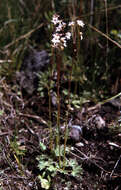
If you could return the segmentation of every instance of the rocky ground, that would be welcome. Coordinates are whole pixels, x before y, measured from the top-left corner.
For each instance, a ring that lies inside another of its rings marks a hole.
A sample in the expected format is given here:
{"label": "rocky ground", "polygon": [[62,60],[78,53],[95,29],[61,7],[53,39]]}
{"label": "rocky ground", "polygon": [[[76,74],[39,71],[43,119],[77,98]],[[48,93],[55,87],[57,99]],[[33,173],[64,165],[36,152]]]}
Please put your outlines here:
{"label": "rocky ground", "polygon": [[[50,189],[55,189],[60,190],[65,189],[96,190],[94,189],[103,190],[117,190],[121,189],[121,126],[120,121],[121,117],[120,112],[120,98],[117,102],[112,99],[103,104],[97,104],[95,105],[90,102],[83,105],[81,109],[73,108],[69,108],[68,125],[70,129],[67,143],[67,147],[73,147],[68,156],[69,158],[73,158],[77,160],[78,164],[82,170],[81,178],[73,177],[70,175],[66,175],[59,173],[54,177],[53,176]],[[41,173],[38,167],[38,162],[36,158],[42,154],[41,150],[39,145],[40,141],[46,145],[48,158],[50,156],[49,147],[49,132],[48,122],[49,118],[48,103],[48,98],[46,97],[41,98],[37,95],[28,98],[24,98],[9,86],[3,78],[0,82],[1,89],[0,96],[0,189],[9,190],[7,189],[16,190],[25,190],[42,189],[40,181],[38,177]],[[67,104],[64,104],[64,99],[61,107],[60,120],[62,130],[61,135],[63,140],[64,133],[65,112],[67,109]],[[56,118],[54,114],[57,107],[52,105],[51,111],[52,115],[53,130],[55,130],[56,122]]]}

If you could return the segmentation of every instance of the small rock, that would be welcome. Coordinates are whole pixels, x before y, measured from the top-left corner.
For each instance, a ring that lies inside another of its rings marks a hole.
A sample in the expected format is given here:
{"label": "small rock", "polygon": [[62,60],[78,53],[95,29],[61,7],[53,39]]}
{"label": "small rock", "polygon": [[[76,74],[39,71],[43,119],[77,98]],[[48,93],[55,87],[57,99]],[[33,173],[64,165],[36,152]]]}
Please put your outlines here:
{"label": "small rock", "polygon": [[78,125],[72,125],[70,130],[69,137],[76,142],[79,142],[81,138],[82,132],[82,127]]}
{"label": "small rock", "polygon": [[95,128],[99,129],[103,129],[106,125],[105,121],[104,120],[100,115],[96,114],[94,115],[93,115],[89,118],[87,123],[90,128],[94,128],[97,129]]}
{"label": "small rock", "polygon": [[49,64],[49,57],[48,53],[44,50],[42,51],[38,51],[30,47],[27,51],[24,57],[23,62],[21,65],[20,71],[18,72],[16,72],[16,77],[19,84],[22,90],[26,92],[27,94],[31,95],[37,90],[39,78],[38,79],[38,75],[40,72],[44,72],[47,68]]}
{"label": "small rock", "polygon": [[106,125],[104,120],[101,116],[97,116],[95,119],[95,123],[97,128],[99,129],[103,129],[105,126]]}

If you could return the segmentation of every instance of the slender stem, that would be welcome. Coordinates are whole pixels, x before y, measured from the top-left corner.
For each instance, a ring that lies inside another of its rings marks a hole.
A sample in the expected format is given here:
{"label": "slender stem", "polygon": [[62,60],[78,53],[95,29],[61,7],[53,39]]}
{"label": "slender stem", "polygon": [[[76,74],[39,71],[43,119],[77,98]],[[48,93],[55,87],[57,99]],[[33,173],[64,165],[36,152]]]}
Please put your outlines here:
{"label": "slender stem", "polygon": [[51,97],[51,92],[50,94],[51,88],[51,81],[53,68],[54,58],[54,50],[52,47],[52,57],[50,63],[51,64],[50,71],[50,77],[51,75],[50,80],[48,92],[49,100],[49,121],[50,135],[50,149],[52,152],[53,146],[53,137],[52,122],[52,112]]}
{"label": "slender stem", "polygon": [[61,62],[61,58],[62,58],[60,53],[62,52],[58,50],[57,53],[57,130],[56,145],[58,149],[59,147],[59,166],[61,166],[60,149],[60,72]]}
{"label": "slender stem", "polygon": [[52,123],[51,110],[51,100],[50,89],[48,89],[49,103],[49,129],[50,133],[49,131],[50,135],[50,149],[52,152],[53,146],[53,136],[52,127]]}
{"label": "slender stem", "polygon": [[[106,35],[108,36],[109,31],[108,30],[108,17],[107,4],[107,0],[104,0],[105,6],[105,10],[106,24]],[[108,38],[106,38],[106,74],[108,71],[108,54],[109,42]]]}
{"label": "slender stem", "polygon": [[66,153],[66,145],[68,136],[67,132],[68,130],[68,126],[69,112],[70,98],[71,85],[72,75],[72,66],[70,72],[70,77],[68,81],[68,106],[67,111],[66,115],[67,113],[66,120],[65,130],[64,139],[64,153],[63,166],[63,170],[65,167]]}

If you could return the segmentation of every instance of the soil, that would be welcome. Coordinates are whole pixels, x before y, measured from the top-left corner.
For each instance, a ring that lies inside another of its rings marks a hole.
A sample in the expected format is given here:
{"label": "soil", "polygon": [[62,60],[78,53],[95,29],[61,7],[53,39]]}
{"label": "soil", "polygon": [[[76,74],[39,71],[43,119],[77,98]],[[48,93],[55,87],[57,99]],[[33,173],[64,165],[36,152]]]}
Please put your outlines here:
{"label": "soil", "polygon": [[[48,156],[50,156],[49,149],[49,129],[48,124],[49,118],[48,101],[48,97],[41,98],[37,95],[24,99],[4,81],[2,81],[1,88],[2,88],[0,102],[0,189],[7,190],[21,190],[38,190],[42,189],[40,181],[37,176],[41,174],[36,157],[42,154],[39,144],[41,140],[48,148]],[[62,99],[63,104],[61,104],[60,120],[61,126],[65,121],[66,110],[69,109],[68,123],[73,117],[72,125],[81,125],[83,130],[83,131],[78,142],[70,137],[66,146],[73,147],[73,151],[69,155],[69,157],[76,159],[82,170],[81,179],[77,177],[73,177],[70,175],[66,175],[57,173],[56,177],[52,177],[52,181],[50,189],[65,190],[69,189],[76,190],[121,190],[121,137],[120,110],[116,109],[111,105],[96,106],[84,105],[80,109],[74,108],[72,109],[67,107],[67,106]],[[53,130],[55,130],[56,122],[55,111],[57,110],[57,106],[53,105],[51,109],[51,114],[53,126]],[[95,123],[95,119],[98,116],[106,123],[103,125]]]}

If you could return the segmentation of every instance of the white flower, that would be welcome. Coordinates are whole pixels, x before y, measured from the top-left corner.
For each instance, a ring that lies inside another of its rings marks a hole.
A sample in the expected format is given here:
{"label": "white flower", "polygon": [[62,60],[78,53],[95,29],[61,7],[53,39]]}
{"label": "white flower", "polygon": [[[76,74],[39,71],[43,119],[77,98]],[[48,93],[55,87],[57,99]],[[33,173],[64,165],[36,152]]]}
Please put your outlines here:
{"label": "white flower", "polygon": [[61,37],[61,40],[63,47],[67,47],[67,44],[66,37]]}
{"label": "white flower", "polygon": [[64,47],[67,47],[67,43],[65,41],[63,44]]}
{"label": "white flower", "polygon": [[76,22],[72,21],[70,22],[69,22],[68,26],[74,26],[76,24],[74,23]]}
{"label": "white flower", "polygon": [[59,15],[55,14],[55,16],[54,14],[51,22],[55,25],[59,23],[60,22],[59,17]]}
{"label": "white flower", "polygon": [[71,37],[71,32],[67,32],[65,35],[65,37],[69,40]]}
{"label": "white flower", "polygon": [[60,22],[58,26],[57,26],[55,31],[58,32],[60,32],[62,29],[62,24]]}
{"label": "white flower", "polygon": [[60,32],[66,25],[66,23],[65,23],[61,21],[60,21],[58,26],[57,26],[55,31],[58,32]]}
{"label": "white flower", "polygon": [[80,37],[82,41],[83,37],[83,36],[81,35]]}
{"label": "white flower", "polygon": [[52,40],[56,42],[60,42],[60,35],[56,33],[57,34],[53,34],[53,39]]}
{"label": "white flower", "polygon": [[61,37],[61,41],[64,42],[66,41],[66,38],[65,37]]}
{"label": "white flower", "polygon": [[56,33],[57,34],[53,34],[53,39],[51,40],[52,44],[53,47],[57,47],[59,45],[60,41],[60,35]]}
{"label": "white flower", "polygon": [[82,20],[77,20],[77,24],[82,27],[84,27],[85,24],[84,24]]}
{"label": "white flower", "polygon": [[65,37],[61,37],[61,41],[64,47],[68,46],[67,45],[66,38]]}
{"label": "white flower", "polygon": [[82,41],[83,38],[83,34],[84,33],[80,32],[80,37]]}

